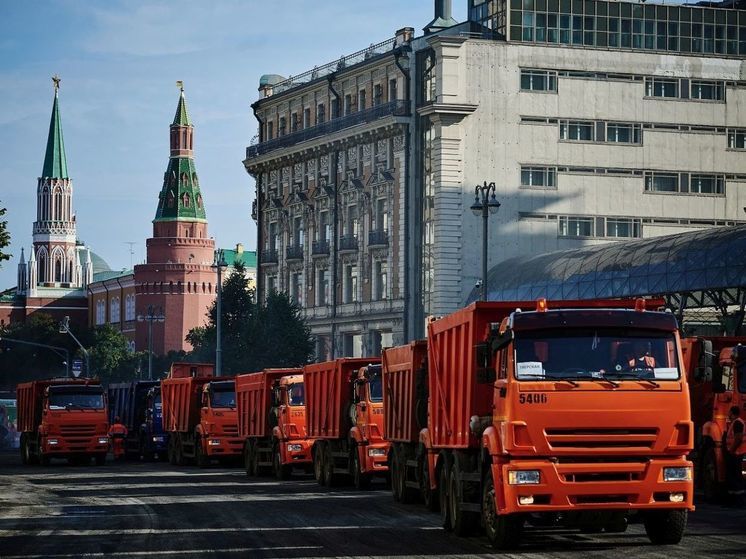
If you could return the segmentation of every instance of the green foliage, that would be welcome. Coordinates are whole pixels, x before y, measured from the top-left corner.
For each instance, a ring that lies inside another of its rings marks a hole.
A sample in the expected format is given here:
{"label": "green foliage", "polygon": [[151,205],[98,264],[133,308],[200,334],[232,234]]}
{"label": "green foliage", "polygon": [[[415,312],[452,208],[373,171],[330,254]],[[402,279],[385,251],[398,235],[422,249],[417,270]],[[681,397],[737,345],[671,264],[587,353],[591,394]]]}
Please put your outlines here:
{"label": "green foliage", "polygon": [[142,359],[147,356],[144,352],[136,353],[129,352],[128,339],[118,330],[109,324],[92,328],[88,333],[89,349],[91,371],[105,384],[132,380],[139,378],[137,371]]}
{"label": "green foliage", "polygon": [[[10,245],[10,234],[7,229],[7,220],[0,220],[0,268],[2,261],[10,259],[11,255],[3,250]],[[4,216],[7,210],[4,208],[0,207],[0,219]]]}
{"label": "green foliage", "polygon": [[[243,265],[239,262],[223,284],[222,305],[222,372],[227,375],[257,371],[270,367],[289,367],[305,364],[313,353],[314,345],[309,328],[302,317],[300,308],[283,293],[270,293],[265,304],[255,304],[254,291],[249,286]],[[191,329],[186,339],[194,348],[189,357],[191,361],[214,363],[217,335],[216,328],[217,306],[216,301],[208,311],[208,325]]]}

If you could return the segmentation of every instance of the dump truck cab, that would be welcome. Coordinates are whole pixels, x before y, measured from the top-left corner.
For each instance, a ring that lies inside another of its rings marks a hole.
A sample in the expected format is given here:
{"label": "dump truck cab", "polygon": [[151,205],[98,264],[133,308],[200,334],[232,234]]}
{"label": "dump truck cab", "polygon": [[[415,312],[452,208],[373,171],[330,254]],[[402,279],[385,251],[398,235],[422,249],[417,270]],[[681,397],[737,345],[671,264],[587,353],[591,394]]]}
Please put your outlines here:
{"label": "dump truck cab", "polygon": [[371,475],[376,472],[388,472],[387,455],[391,444],[383,439],[383,425],[384,421],[383,402],[382,368],[380,364],[372,364],[360,368],[354,375],[352,386],[353,394],[351,410],[352,425],[349,436],[355,441],[361,475]]}
{"label": "dump truck cab", "polygon": [[311,441],[307,439],[306,424],[305,391],[302,373],[280,377],[273,388],[272,403],[274,409],[270,412],[276,419],[277,424],[273,426],[272,431],[276,444],[276,458],[280,463],[274,465],[276,474],[278,468],[285,467],[285,472],[280,471],[278,477],[285,479],[289,477],[294,464],[309,470],[312,461],[311,450]]}
{"label": "dump truck cab", "polygon": [[243,444],[238,437],[236,403],[235,380],[231,378],[227,380],[221,380],[213,379],[203,385],[200,413],[200,422],[196,429],[197,437],[202,443],[202,449],[205,457],[216,458],[239,455]]}

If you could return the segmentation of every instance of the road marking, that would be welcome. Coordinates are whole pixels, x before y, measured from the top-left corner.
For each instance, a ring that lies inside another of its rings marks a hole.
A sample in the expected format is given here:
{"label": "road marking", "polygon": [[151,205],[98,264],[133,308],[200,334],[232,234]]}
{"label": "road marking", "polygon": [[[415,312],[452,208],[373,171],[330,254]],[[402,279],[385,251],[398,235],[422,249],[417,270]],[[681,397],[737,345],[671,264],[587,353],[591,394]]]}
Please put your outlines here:
{"label": "road marking", "polygon": [[4,559],[53,559],[51,558],[63,559],[72,558],[77,559],[83,555],[86,557],[121,557],[154,556],[176,555],[180,556],[189,555],[202,555],[218,553],[240,553],[266,551],[283,551],[314,550],[323,549],[323,546],[279,546],[277,547],[256,547],[234,548],[220,548],[180,550],[135,551],[127,552],[92,552],[69,554],[18,555],[10,556],[4,556]]}

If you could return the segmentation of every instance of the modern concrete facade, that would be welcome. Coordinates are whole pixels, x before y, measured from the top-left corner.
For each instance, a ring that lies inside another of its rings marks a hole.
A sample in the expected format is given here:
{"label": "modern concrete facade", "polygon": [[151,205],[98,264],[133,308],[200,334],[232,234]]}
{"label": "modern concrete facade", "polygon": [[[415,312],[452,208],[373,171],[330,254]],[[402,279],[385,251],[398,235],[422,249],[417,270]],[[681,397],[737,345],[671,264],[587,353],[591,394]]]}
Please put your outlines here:
{"label": "modern concrete facade", "polygon": [[[470,212],[475,185],[494,181],[502,208],[490,221],[489,267],[514,256],[745,222],[746,192],[746,12],[730,2],[719,7],[658,5],[620,2],[549,0],[470,0],[469,21],[455,25],[446,2],[436,2],[436,19],[426,27],[424,36],[408,40],[405,49],[387,54],[406,70],[408,109],[401,124],[408,135],[400,141],[406,150],[397,158],[400,194],[391,200],[398,208],[388,230],[399,231],[400,252],[396,255],[402,289],[392,320],[401,320],[402,342],[423,335],[426,316],[447,314],[463,305],[481,276],[481,221]],[[280,196],[270,196],[272,168],[278,177],[295,177],[294,158],[305,146],[330,146],[350,132],[320,130],[311,140],[289,134],[280,145],[266,129],[271,115],[305,114],[302,99],[315,88],[335,88],[343,74],[302,84],[283,82],[282,91],[272,90],[270,76],[254,109],[262,128],[257,146],[248,147],[246,169],[257,178],[260,248],[277,250],[267,238],[292,239],[290,220],[284,230],[281,221],[294,191],[277,189]],[[289,291],[290,266],[281,246],[275,261],[260,260],[260,282]],[[324,309],[301,299],[317,335],[337,327],[341,303]],[[368,317],[368,307],[361,306],[345,318],[362,330]],[[343,70],[348,75],[366,71],[373,62],[362,61]],[[338,197],[344,178],[332,184],[331,194]],[[337,275],[337,293],[344,293],[343,275]],[[349,353],[338,339],[336,356]],[[342,229],[333,235],[334,242],[342,244]],[[314,263],[304,252],[304,267]],[[319,211],[309,197],[312,215]]]}

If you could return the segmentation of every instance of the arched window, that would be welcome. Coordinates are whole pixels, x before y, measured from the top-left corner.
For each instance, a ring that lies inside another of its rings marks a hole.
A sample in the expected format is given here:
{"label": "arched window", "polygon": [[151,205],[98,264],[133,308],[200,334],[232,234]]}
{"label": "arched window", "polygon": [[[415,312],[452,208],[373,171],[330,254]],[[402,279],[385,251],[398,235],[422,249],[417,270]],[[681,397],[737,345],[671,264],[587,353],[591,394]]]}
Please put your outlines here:
{"label": "arched window", "polygon": [[173,281],[169,282],[169,293],[173,294]]}
{"label": "arched window", "polygon": [[196,197],[196,202],[197,208],[201,209],[203,204],[202,197],[200,193],[198,193]]}
{"label": "arched window", "polygon": [[38,283],[44,283],[48,281],[48,261],[46,251],[42,249],[39,251],[38,260]]}
{"label": "arched window", "polygon": [[57,282],[62,282],[62,264],[61,259],[57,258],[54,262],[55,271],[54,272],[54,281]]}
{"label": "arched window", "polygon": [[173,193],[173,191],[169,191],[167,197],[167,207],[169,208],[173,208],[175,203],[175,197]]}
{"label": "arched window", "polygon": [[206,285],[204,281],[202,284],[202,292],[203,294],[206,293]]}
{"label": "arched window", "polygon": [[59,221],[63,219],[62,206],[62,191],[58,186],[54,191],[53,195],[54,205],[54,213],[53,220]]}
{"label": "arched window", "polygon": [[189,194],[185,192],[182,196],[182,204],[184,208],[189,208],[191,202]]}

